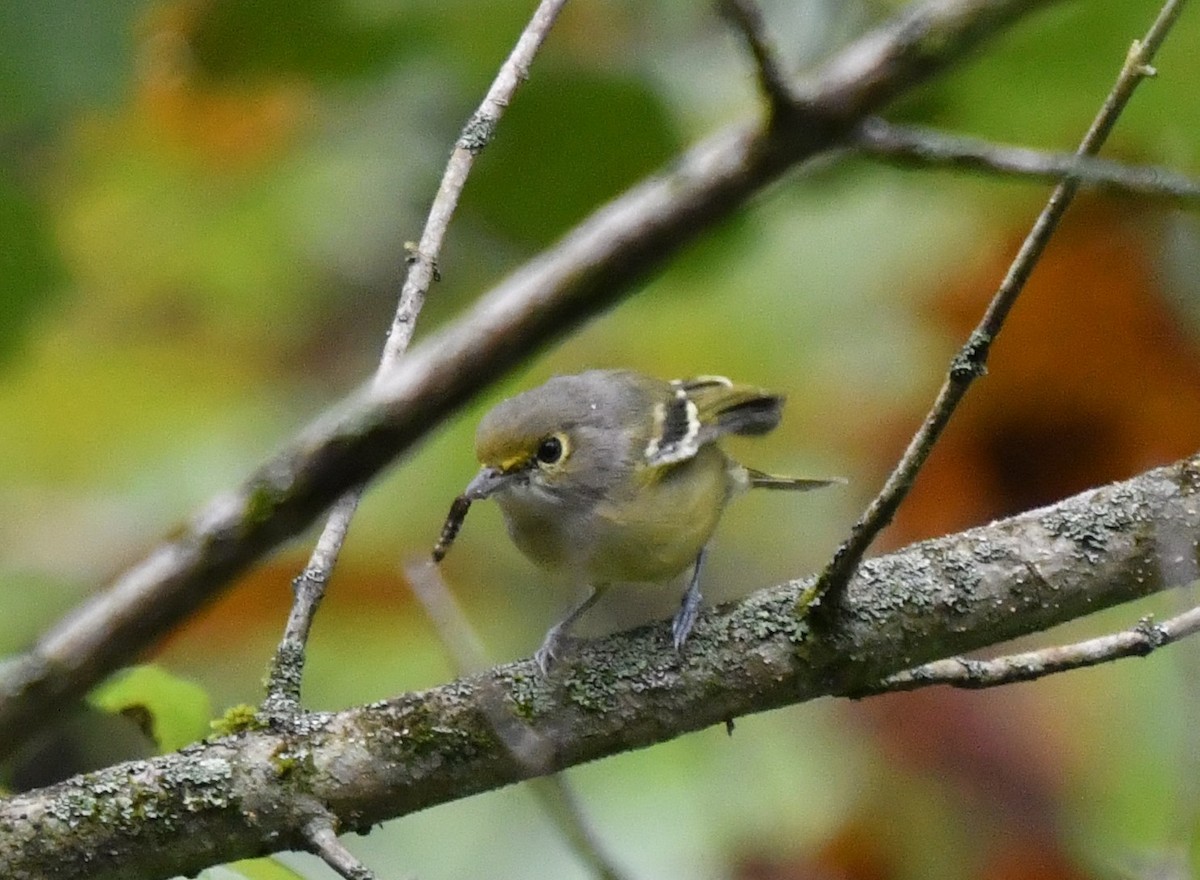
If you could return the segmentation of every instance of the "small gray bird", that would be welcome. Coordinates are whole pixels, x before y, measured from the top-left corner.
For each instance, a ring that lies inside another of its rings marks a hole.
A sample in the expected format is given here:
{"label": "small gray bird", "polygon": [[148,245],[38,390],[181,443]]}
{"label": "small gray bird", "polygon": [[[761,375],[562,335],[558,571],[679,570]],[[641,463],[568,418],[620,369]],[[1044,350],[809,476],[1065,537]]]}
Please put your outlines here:
{"label": "small gray bird", "polygon": [[841,480],[776,477],[746,467],[730,459],[716,443],[724,435],[763,435],[778,426],[784,397],[714,375],[665,382],[630,370],[596,370],[560,377],[499,403],[479,422],[475,452],[483,467],[454,505],[433,556],[440,561],[454,538],[472,501],[495,498],[514,544],[536,564],[590,587],[590,594],[549,630],[535,657],[544,673],[558,656],[562,641],[575,621],[594,604],[612,582],[666,582],[692,565],[693,572],[673,624],[674,645],[681,648],[691,631],[701,603],[699,584],[706,546],[730,498],[751,487],[809,491]]}

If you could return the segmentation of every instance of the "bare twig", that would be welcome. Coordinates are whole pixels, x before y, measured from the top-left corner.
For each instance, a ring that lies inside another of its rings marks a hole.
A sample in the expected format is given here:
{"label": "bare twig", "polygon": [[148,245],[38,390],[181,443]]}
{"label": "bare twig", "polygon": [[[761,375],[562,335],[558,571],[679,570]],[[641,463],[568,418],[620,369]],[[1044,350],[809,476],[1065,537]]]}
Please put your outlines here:
{"label": "bare twig", "polygon": [[990,142],[916,126],[895,124],[873,116],[864,121],[854,134],[854,145],[864,154],[900,165],[919,168],[946,167],[1055,182],[1069,175],[1091,189],[1163,199],[1185,205],[1200,204],[1200,182],[1165,168],[1138,166],[1076,154],[1051,152]]}
{"label": "bare twig", "polygon": [[1158,624],[1147,616],[1130,629],[1076,643],[1046,648],[985,660],[958,657],[939,660],[889,676],[866,690],[871,694],[915,689],[934,684],[944,684],[967,689],[980,689],[1034,680],[1053,674],[1092,666],[1127,657],[1148,655],[1156,650],[1200,631],[1200,608],[1192,609]]}
{"label": "bare twig", "polygon": [[[393,368],[408,348],[429,289],[438,276],[437,262],[451,220],[476,157],[489,142],[497,124],[520,84],[525,81],[534,58],[566,0],[542,0],[496,77],[484,99],[460,134],[444,173],[419,242],[409,253],[407,275],[375,378],[376,383]],[[334,505],[304,571],[294,580],[294,600],[281,642],[270,665],[264,711],[273,716],[284,716],[298,709],[306,643],[312,622],[336,563],[351,521],[361,499],[363,488],[355,487]]]}
{"label": "bare twig", "polygon": [[263,711],[280,720],[299,708],[306,644],[313,620],[338,559],[351,521],[362,496],[362,488],[354,488],[337,501],[330,511],[326,522],[304,569],[293,581],[293,602],[281,641],[273,657],[268,671]]}
{"label": "bare twig", "polygon": [[760,8],[753,0],[720,0],[719,9],[737,28],[745,40],[755,61],[760,89],[770,108],[772,120],[790,112],[795,104],[790,81],[768,36]]}
{"label": "bare twig", "polygon": [[[830,695],[853,695],[904,669],[951,654],[969,653],[1161,590],[1194,582],[1200,531],[1200,455],[1022,515],[868,560],[857,572],[829,630],[818,638],[791,612],[803,582],[791,581],[702,614],[682,656],[673,649],[668,621],[580,644],[572,663],[547,680],[529,659],[436,687],[332,714],[310,713],[302,730],[248,730],[146,761],[130,762],[0,801],[0,876],[54,880],[193,875],[206,865],[301,845],[295,807],[299,794],[327,807],[343,831],[364,831],[379,822],[527,778],[666,740],[733,718]],[[515,759],[494,721],[499,706],[512,724],[555,745],[540,765]],[[147,845],[146,815],[155,815],[152,847]]]}
{"label": "bare twig", "polygon": [[411,352],[373,388],[364,389],[311,426],[234,490],[218,496],[176,534],[49,630],[32,650],[0,671],[0,756],[9,752],[59,708],[154,642],[277,544],[302,530],[351,488],[364,483],[528,353],[612,304],[681,249],[741,208],[757,191],[792,167],[840,145],[845,132],[862,116],[947,68],[984,39],[1024,15],[1058,0],[928,0],[905,9],[896,20],[848,47],[806,83],[804,104],[813,108],[812,126],[764,127],[756,123],[736,125],[714,135],[677,159],[669,171],[641,183],[597,212],[482,298],[467,314]]}
{"label": "bare twig", "polygon": [[442,577],[440,568],[435,564],[424,562],[407,564],[404,569],[405,577],[433,626],[456,674],[461,675],[475,674],[489,666],[482,641]]}
{"label": "bare twig", "polygon": [[600,880],[623,880],[624,876],[604,852],[603,847],[575,790],[560,772],[547,776],[530,779],[526,783],[540,804],[545,814],[549,816],[581,862]]}
{"label": "bare twig", "polygon": [[[826,608],[837,603],[846,584],[876,536],[889,523],[962,398],[976,378],[985,374],[990,348],[1066,210],[1080,187],[1078,178],[1068,175],[1055,187],[1048,202],[1031,229],[976,329],[952,360],[946,378],[929,413],[885,483],[814,584],[802,596],[796,611],[807,614],[810,606],[823,600]],[[1077,155],[1092,156],[1099,150],[1141,80],[1155,73],[1150,63],[1181,11],[1184,0],[1167,0],[1144,39],[1133,43],[1113,87],[1077,150]]]}
{"label": "bare twig", "polygon": [[338,838],[333,817],[327,814],[311,819],[302,831],[313,851],[330,867],[346,880],[376,880],[376,875],[347,849]]}
{"label": "bare twig", "polygon": [[[406,566],[406,577],[430,619],[459,676],[478,674],[486,668],[486,655],[479,636],[444,581],[437,565],[426,562]],[[605,852],[582,805],[565,778],[557,773],[541,778],[532,778],[528,783],[544,812],[583,863],[601,880],[622,880],[622,874]],[[514,729],[509,708],[498,688],[482,704],[500,738],[515,759],[528,764],[531,776],[538,777],[546,771],[545,763],[554,750],[554,743],[547,737],[528,728]]]}
{"label": "bare twig", "polygon": [[393,367],[408,347],[427,291],[439,274],[437,262],[448,226],[476,157],[492,139],[497,125],[518,87],[528,78],[530,66],[566,0],[542,0],[479,106],[459,136],[431,208],[425,228],[415,250],[410,251],[410,266],[378,373],[384,374]]}

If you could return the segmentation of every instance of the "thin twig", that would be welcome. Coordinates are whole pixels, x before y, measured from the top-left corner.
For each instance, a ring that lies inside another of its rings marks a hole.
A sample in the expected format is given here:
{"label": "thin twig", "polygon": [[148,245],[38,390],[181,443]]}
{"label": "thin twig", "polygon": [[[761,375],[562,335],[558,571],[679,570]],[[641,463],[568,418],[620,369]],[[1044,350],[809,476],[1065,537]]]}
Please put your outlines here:
{"label": "thin twig", "polygon": [[912,690],[934,684],[944,684],[967,689],[979,689],[1035,680],[1053,674],[1092,666],[1122,658],[1148,655],[1156,650],[1200,631],[1200,606],[1159,623],[1146,616],[1130,629],[1071,644],[1046,648],[985,660],[956,657],[936,661],[892,675],[867,690],[864,694]]}
{"label": "thin twig", "polygon": [[437,565],[427,561],[409,563],[404,569],[406,579],[433,626],[455,672],[459,675],[476,674],[488,667],[486,652],[481,639],[441,575],[441,570]]}
{"label": "thin twig", "polygon": [[772,119],[777,119],[791,110],[796,105],[790,81],[768,36],[761,10],[753,0],[720,0],[719,8],[725,17],[735,25],[745,40],[755,61],[760,91],[770,107]]}
{"label": "thin twig", "polygon": [[[566,0],[542,0],[479,106],[459,136],[434,199],[418,245],[408,253],[408,269],[393,322],[374,379],[376,385],[389,373],[407,350],[430,287],[439,276],[437,264],[446,233],[476,157],[489,142],[500,119],[519,85],[527,79],[530,66]],[[307,637],[364,489],[358,486],[342,497],[332,509],[304,572],[294,580],[294,600],[284,633],[269,670],[264,710],[270,715],[285,716],[298,708]]]}
{"label": "thin twig", "polygon": [[[1028,235],[975,330],[951,362],[948,373],[932,407],[882,488],[811,588],[802,594],[796,611],[807,614],[811,605],[824,601],[823,617],[837,604],[849,580],[878,533],[889,524],[953,413],[975,379],[984,375],[991,346],[1060,221],[1079,188],[1078,178],[1068,175],[1055,188]],[[1113,87],[1078,148],[1077,155],[1092,156],[1099,150],[1141,80],[1156,73],[1150,63],[1181,11],[1184,0],[1167,0],[1144,39],[1133,43]]]}
{"label": "thin twig", "polygon": [[544,813],[549,816],[581,862],[600,880],[623,880],[624,876],[604,853],[602,845],[574,789],[561,772],[546,776],[529,779],[526,784],[538,801]]}
{"label": "thin twig", "polygon": [[476,157],[492,139],[497,125],[518,87],[528,79],[531,64],[566,0],[542,0],[500,70],[480,105],[464,127],[457,141],[431,208],[427,224],[415,249],[409,252],[410,267],[380,365],[379,375],[385,374],[397,362],[409,345],[427,290],[439,276],[438,259],[448,226]]}
{"label": "thin twig", "polygon": [[[547,816],[583,863],[601,880],[621,880],[624,876],[606,854],[589,818],[571,786],[560,773],[538,778],[547,768],[546,762],[556,749],[550,738],[526,726],[514,730],[512,712],[497,685],[481,703],[495,731],[514,759],[526,765],[530,772],[529,786]],[[439,568],[434,563],[424,562],[406,566],[405,573],[414,593],[424,608],[450,658],[458,676],[477,675],[488,667],[481,639],[443,579]]]}
{"label": "thin twig", "polygon": [[314,852],[330,867],[346,880],[376,880],[376,875],[353,855],[340,841],[336,833],[333,817],[329,815],[321,815],[310,820],[303,829],[303,834]]}
{"label": "thin twig", "polygon": [[353,486],[365,483],[523,357],[615,303],[687,245],[743,207],[754,194],[792,168],[840,146],[847,128],[822,124],[830,116],[852,123],[947,69],[986,38],[1024,16],[1063,0],[924,0],[847,47],[805,83],[805,101],[817,109],[812,126],[763,127],[759,122],[736,124],[714,134],[678,157],[669,170],[643,181],[597,211],[482,297],[470,310],[411,352],[374,388],[361,390],[315,421],[238,486],[216,496],[172,536],[47,630],[30,651],[0,669],[0,756],[9,753],[63,707],[208,602],[257,559],[307,527]]}
{"label": "thin twig", "polygon": [[312,623],[340,554],[352,518],[362,497],[362,488],[355,488],[338,500],[331,510],[304,571],[293,580],[293,601],[283,636],[269,667],[263,712],[280,720],[299,708],[306,645]]}
{"label": "thin twig", "polygon": [[1164,199],[1186,205],[1200,204],[1200,182],[1166,168],[1127,165],[1123,163],[1068,153],[1059,153],[997,143],[916,126],[895,124],[878,117],[865,119],[852,140],[861,153],[905,167],[946,167],[1055,182],[1069,175],[1091,189]]}

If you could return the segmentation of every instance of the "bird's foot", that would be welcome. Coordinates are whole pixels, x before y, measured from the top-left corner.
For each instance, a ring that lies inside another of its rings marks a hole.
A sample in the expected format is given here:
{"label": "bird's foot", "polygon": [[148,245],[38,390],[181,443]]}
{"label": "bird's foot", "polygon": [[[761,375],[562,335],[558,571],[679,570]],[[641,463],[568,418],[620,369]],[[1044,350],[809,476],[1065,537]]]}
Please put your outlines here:
{"label": "bird's foot", "polygon": [[702,600],[701,596],[697,590],[690,590],[685,593],[680,608],[673,621],[672,628],[673,642],[676,650],[681,650],[692,630],[697,619]]}
{"label": "bird's foot", "polygon": [[548,631],[541,645],[534,654],[534,660],[542,676],[547,678],[551,669],[558,661],[566,644],[569,640],[561,626],[555,626]]}

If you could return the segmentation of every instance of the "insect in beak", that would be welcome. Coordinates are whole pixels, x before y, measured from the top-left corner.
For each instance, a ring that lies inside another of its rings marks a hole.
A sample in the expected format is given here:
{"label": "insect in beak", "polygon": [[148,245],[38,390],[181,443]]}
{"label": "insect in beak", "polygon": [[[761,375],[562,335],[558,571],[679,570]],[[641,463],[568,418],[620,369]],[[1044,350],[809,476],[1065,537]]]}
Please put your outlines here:
{"label": "insect in beak", "polygon": [[434,563],[440,563],[448,552],[463,524],[472,501],[485,499],[504,486],[514,475],[493,467],[484,467],[470,482],[463,493],[455,498],[449,511],[438,540],[431,553]]}

